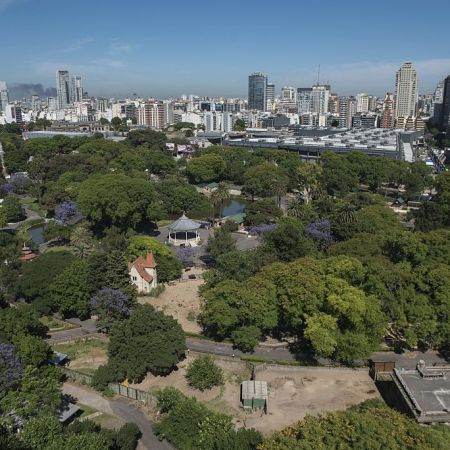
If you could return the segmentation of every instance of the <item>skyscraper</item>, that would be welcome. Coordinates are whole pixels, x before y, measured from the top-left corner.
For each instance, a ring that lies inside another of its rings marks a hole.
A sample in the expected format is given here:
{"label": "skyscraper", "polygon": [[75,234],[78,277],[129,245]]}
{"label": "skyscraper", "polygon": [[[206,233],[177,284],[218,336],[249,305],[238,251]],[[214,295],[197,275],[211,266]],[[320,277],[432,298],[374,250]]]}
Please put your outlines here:
{"label": "skyscraper", "polygon": [[62,109],[66,108],[71,102],[70,89],[70,81],[69,72],[65,70],[60,70],[56,72],[56,78],[57,100],[57,108]]}
{"label": "skyscraper", "polygon": [[71,79],[71,91],[70,93],[71,103],[80,102],[83,100],[83,94],[82,81],[81,76],[72,76]]}
{"label": "skyscraper", "polygon": [[450,75],[446,77],[443,83],[443,93],[442,114],[442,118],[441,125],[445,131],[446,130],[448,135],[450,135]]}
{"label": "skyscraper", "polygon": [[267,77],[264,73],[257,72],[250,75],[248,79],[248,109],[250,110],[254,109],[255,110],[265,111],[267,104]]}
{"label": "skyscraper", "polygon": [[9,102],[9,97],[6,82],[2,81],[0,81],[0,111],[5,111],[6,107]]}
{"label": "skyscraper", "polygon": [[301,114],[306,113],[310,113],[311,111],[311,104],[312,88],[297,88],[297,99],[298,113]]}
{"label": "skyscraper", "polygon": [[357,107],[357,100],[352,96],[348,97],[339,97],[339,127],[346,128],[352,128],[352,121],[353,117],[356,113]]}
{"label": "skyscraper", "polygon": [[266,109],[269,111],[271,110],[275,102],[275,84],[271,83],[268,83],[266,87],[266,95],[267,105]]}
{"label": "skyscraper", "polygon": [[395,118],[402,117],[415,116],[418,93],[417,78],[417,73],[411,62],[404,62],[396,73],[395,110]]}

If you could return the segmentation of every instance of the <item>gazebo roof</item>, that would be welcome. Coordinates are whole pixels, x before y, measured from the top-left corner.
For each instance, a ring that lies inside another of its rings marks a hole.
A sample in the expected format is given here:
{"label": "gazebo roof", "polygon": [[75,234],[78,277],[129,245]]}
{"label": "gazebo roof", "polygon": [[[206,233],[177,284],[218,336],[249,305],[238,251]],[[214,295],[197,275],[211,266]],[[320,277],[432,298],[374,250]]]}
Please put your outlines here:
{"label": "gazebo roof", "polygon": [[199,222],[189,219],[184,213],[181,217],[174,222],[168,227],[171,232],[179,232],[196,230],[200,228],[201,224]]}

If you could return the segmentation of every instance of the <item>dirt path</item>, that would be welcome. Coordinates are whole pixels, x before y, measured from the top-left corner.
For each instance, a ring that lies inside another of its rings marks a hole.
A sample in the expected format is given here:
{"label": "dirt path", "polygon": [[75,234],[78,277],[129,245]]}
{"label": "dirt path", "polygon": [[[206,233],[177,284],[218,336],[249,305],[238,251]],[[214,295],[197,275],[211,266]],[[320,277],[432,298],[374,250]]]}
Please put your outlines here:
{"label": "dirt path", "polygon": [[128,422],[136,423],[141,431],[142,435],[138,449],[147,450],[174,450],[174,447],[170,445],[167,441],[160,441],[153,432],[152,425],[150,421],[143,411],[130,401],[121,398],[107,399],[103,397],[95,391],[86,387],[77,385],[70,383],[64,383],[63,388],[63,393],[68,394],[75,398],[81,403],[108,414],[114,415]]}

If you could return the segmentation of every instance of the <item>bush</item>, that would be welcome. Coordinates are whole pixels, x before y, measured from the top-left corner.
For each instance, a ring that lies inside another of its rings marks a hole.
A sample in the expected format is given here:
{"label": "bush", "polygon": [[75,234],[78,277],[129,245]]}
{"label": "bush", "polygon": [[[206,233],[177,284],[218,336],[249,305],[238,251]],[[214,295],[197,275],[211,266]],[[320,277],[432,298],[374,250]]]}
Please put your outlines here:
{"label": "bush", "polygon": [[108,388],[108,384],[116,381],[118,376],[117,369],[110,364],[106,364],[99,367],[95,372],[93,376],[91,384],[96,389],[102,391],[106,390]]}
{"label": "bush", "polygon": [[211,356],[206,355],[204,356],[200,356],[188,365],[186,376],[189,385],[202,391],[210,389],[215,386],[223,385],[224,381],[223,370],[217,366]]}
{"label": "bush", "polygon": [[166,387],[165,389],[158,391],[156,395],[157,399],[157,404],[160,412],[164,413],[168,412],[174,408],[176,404],[180,403],[185,397],[182,392],[177,389],[173,387]]}
{"label": "bush", "polygon": [[135,450],[137,446],[138,441],[142,435],[142,434],[138,426],[134,423],[127,423],[121,427],[117,432],[115,439],[116,446],[121,450]]}
{"label": "bush", "polygon": [[160,296],[165,290],[165,285],[163,284],[159,284],[154,288],[153,288],[149,291],[148,296],[156,298]]}

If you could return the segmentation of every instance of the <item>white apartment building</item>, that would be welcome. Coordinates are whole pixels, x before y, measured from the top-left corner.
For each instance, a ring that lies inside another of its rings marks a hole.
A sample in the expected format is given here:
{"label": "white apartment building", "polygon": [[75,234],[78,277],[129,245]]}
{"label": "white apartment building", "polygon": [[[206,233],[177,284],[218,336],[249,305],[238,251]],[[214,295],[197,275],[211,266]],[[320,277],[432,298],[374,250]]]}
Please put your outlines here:
{"label": "white apartment building", "polygon": [[411,62],[404,62],[396,73],[395,108],[395,118],[402,117],[415,116],[418,94],[417,73]]}
{"label": "white apartment building", "polygon": [[330,93],[330,85],[313,85],[311,93],[311,112],[321,114],[326,114],[328,111],[328,104]]}
{"label": "white apartment building", "polygon": [[368,94],[364,93],[360,93],[356,95],[356,112],[361,113],[367,113],[369,110],[369,98]]}

